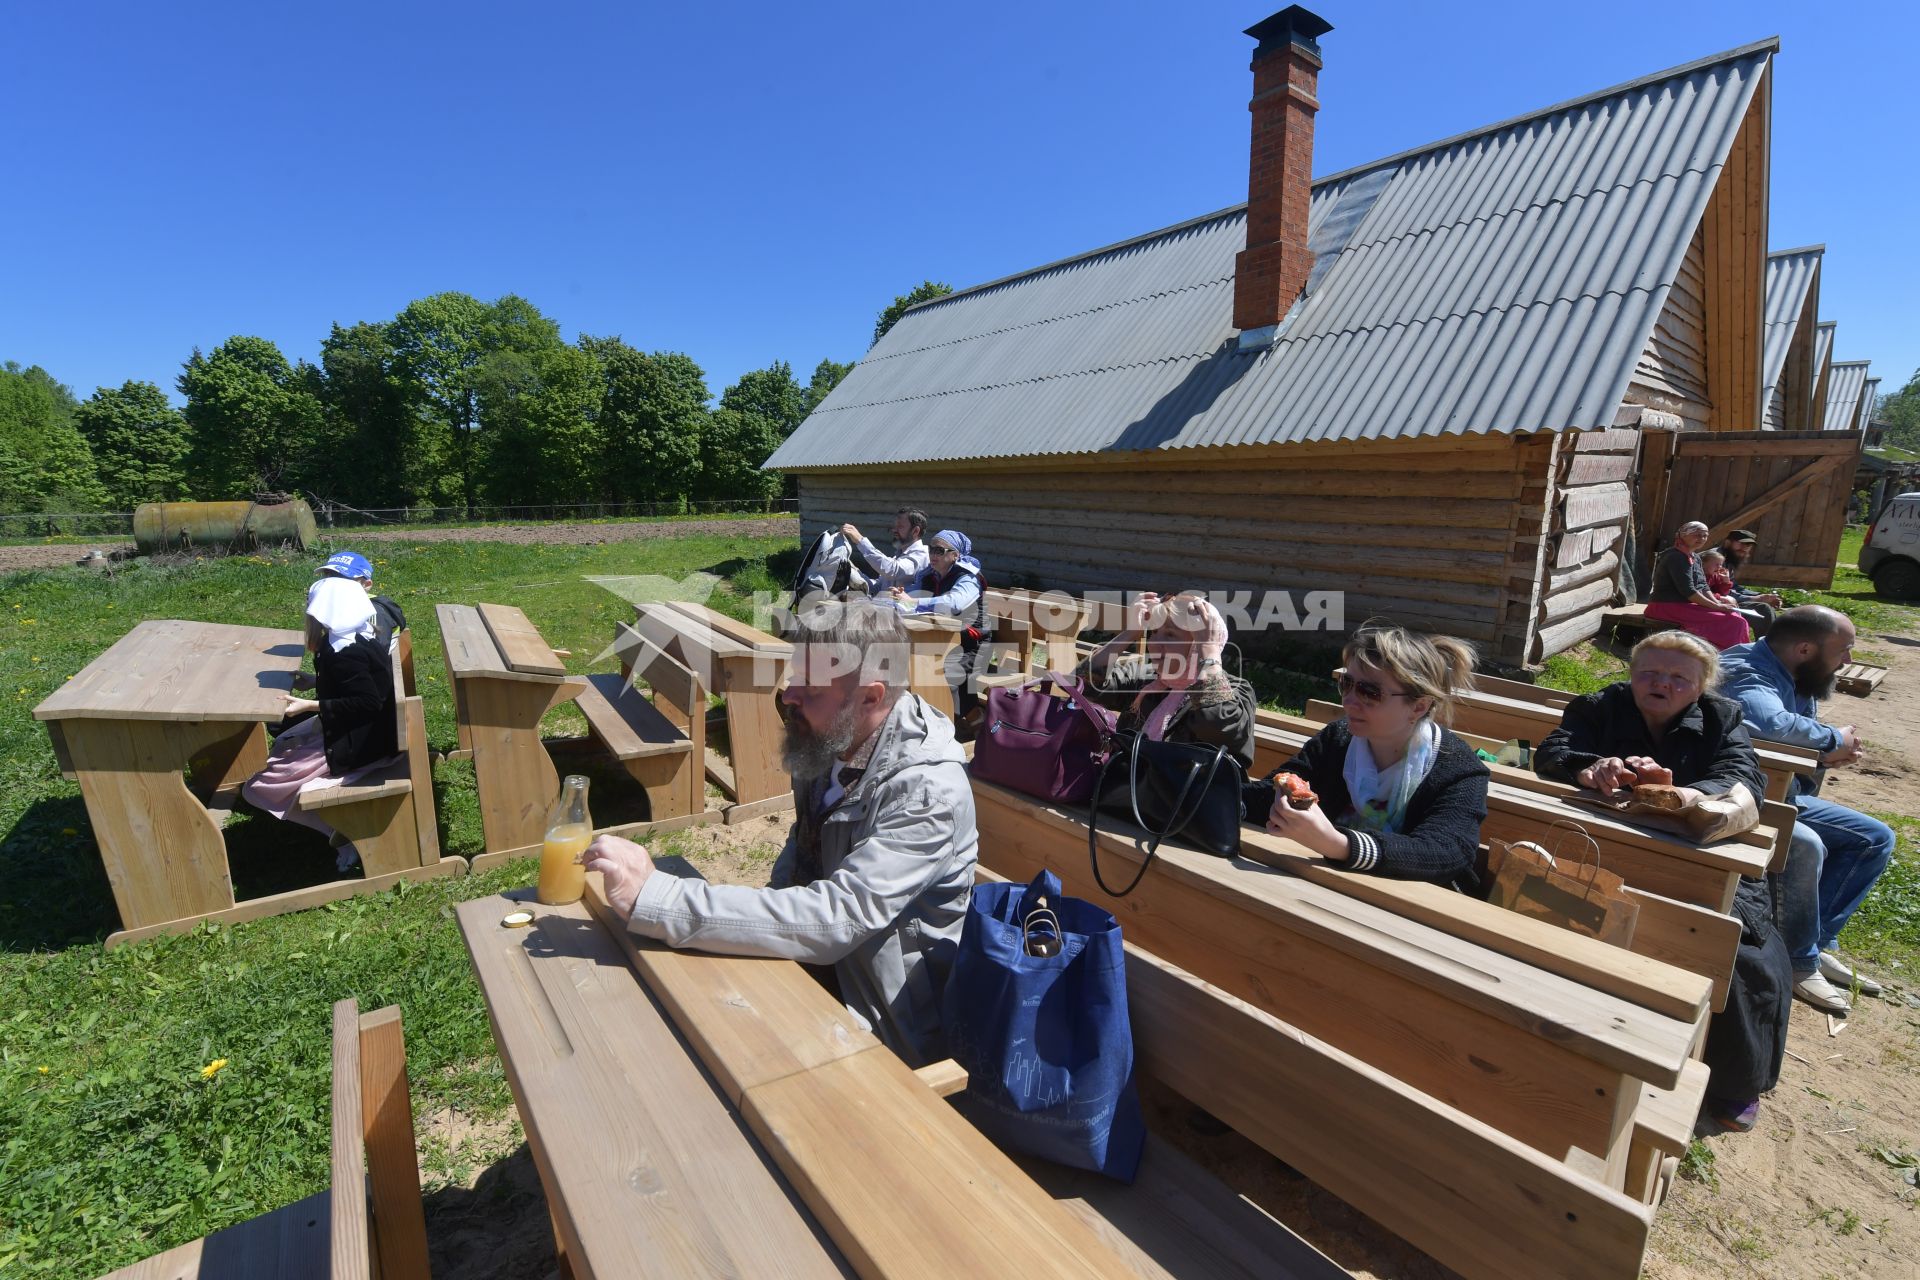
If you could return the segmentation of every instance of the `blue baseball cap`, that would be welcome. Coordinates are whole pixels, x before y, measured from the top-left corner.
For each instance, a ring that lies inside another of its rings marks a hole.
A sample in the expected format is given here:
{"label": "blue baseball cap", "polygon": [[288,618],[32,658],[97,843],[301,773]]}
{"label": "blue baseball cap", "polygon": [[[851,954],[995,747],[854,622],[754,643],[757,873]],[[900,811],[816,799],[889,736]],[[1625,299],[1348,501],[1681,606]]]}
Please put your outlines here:
{"label": "blue baseball cap", "polygon": [[372,580],[372,566],[364,556],[350,551],[343,551],[330,556],[316,572],[320,574],[331,574],[347,578]]}

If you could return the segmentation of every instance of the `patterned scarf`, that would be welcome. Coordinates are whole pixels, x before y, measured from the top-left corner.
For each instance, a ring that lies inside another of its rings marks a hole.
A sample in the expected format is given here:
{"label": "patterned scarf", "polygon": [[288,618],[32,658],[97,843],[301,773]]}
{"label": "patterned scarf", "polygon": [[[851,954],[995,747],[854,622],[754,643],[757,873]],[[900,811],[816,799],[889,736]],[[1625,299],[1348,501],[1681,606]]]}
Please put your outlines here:
{"label": "patterned scarf", "polygon": [[1402,760],[1383,772],[1379,769],[1364,738],[1351,741],[1342,771],[1353,809],[1346,824],[1377,833],[1401,833],[1410,799],[1434,766],[1440,741],[1440,729],[1429,717],[1416,726]]}

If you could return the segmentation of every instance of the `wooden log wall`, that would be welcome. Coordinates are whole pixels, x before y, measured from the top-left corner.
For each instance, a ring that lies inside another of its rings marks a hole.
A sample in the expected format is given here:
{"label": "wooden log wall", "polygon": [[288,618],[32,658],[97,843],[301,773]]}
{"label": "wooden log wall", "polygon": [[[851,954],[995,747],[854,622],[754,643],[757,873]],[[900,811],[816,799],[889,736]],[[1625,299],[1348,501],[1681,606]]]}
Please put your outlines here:
{"label": "wooden log wall", "polygon": [[[1641,433],[1629,425],[1601,431],[1563,434],[1549,461],[1550,482],[1543,546],[1543,568],[1536,577],[1532,619],[1521,654],[1504,659],[1516,665],[1533,665],[1599,633],[1601,617],[1612,605],[1617,593],[1626,526],[1634,511],[1632,485]],[[1516,565],[1515,590],[1521,581]]]}
{"label": "wooden log wall", "polygon": [[1707,428],[1713,407],[1708,391],[1705,303],[1705,225],[1697,228],[1679,269],[1672,289],[1637,365],[1624,400],[1677,417],[1690,427]]}
{"label": "wooden log wall", "polygon": [[[989,584],[1070,590],[1289,590],[1302,610],[1306,591],[1342,591],[1348,629],[1377,614],[1422,629],[1453,634],[1495,653],[1504,626],[1526,632],[1527,613],[1511,610],[1515,556],[1539,557],[1551,435],[1293,446],[1279,450],[1196,450],[1140,457],[823,470],[799,475],[802,538],[850,520],[873,534],[886,529],[897,506],[914,505],[930,513],[930,530],[955,527],[972,538]],[[1515,540],[1532,508],[1533,541],[1521,550]],[[1257,648],[1257,638],[1236,636],[1244,647]]]}

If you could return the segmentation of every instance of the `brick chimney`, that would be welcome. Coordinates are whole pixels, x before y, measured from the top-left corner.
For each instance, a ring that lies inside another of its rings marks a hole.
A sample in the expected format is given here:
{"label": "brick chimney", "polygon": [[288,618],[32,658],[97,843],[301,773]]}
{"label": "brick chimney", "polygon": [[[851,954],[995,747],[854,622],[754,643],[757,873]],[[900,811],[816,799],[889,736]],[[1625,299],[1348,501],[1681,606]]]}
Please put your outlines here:
{"label": "brick chimney", "polygon": [[1245,31],[1259,41],[1251,62],[1255,89],[1250,105],[1252,132],[1245,249],[1237,256],[1233,320],[1245,339],[1276,326],[1304,289],[1314,259],[1307,244],[1318,70],[1323,66],[1316,38],[1332,29],[1331,23],[1295,4]]}

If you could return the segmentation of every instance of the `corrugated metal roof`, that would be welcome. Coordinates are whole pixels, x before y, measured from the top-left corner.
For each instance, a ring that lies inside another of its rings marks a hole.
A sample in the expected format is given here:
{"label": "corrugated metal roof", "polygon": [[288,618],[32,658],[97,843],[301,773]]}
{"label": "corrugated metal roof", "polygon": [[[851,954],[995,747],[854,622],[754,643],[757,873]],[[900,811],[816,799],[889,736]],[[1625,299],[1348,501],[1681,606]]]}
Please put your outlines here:
{"label": "corrugated metal roof", "polygon": [[1860,398],[1866,382],[1870,362],[1835,362],[1832,366],[1823,428],[1827,430],[1853,430],[1859,425],[1856,420]]}
{"label": "corrugated metal roof", "polygon": [[1878,378],[1869,378],[1865,383],[1862,394],[1863,407],[1862,412],[1862,426],[1870,425],[1874,418],[1879,393],[1878,389],[1882,380]]}
{"label": "corrugated metal roof", "polygon": [[1769,404],[1775,388],[1780,382],[1794,335],[1803,317],[1824,251],[1823,245],[1774,252],[1768,255],[1765,290],[1765,332],[1763,352],[1763,404]]}
{"label": "corrugated metal roof", "polygon": [[1813,369],[1816,382],[1829,364],[1836,332],[1837,322],[1820,322],[1816,329],[1816,340]]}
{"label": "corrugated metal roof", "polygon": [[1319,256],[1309,290],[1269,349],[1240,354],[1231,318],[1235,256],[1244,245],[1244,205],[922,305],[906,313],[766,464],[777,468],[1610,426],[1742,119],[1778,44],[1766,41],[1315,183],[1309,234]]}

